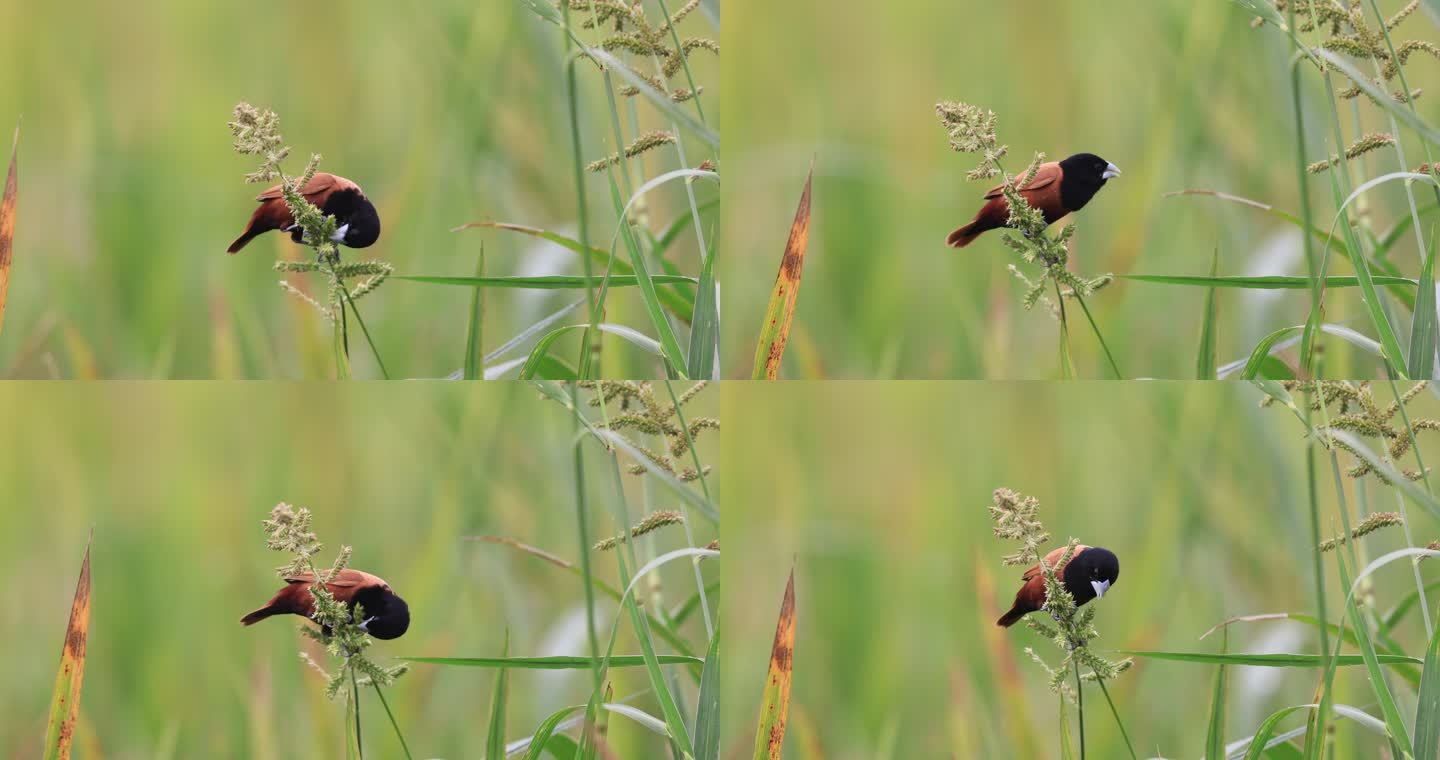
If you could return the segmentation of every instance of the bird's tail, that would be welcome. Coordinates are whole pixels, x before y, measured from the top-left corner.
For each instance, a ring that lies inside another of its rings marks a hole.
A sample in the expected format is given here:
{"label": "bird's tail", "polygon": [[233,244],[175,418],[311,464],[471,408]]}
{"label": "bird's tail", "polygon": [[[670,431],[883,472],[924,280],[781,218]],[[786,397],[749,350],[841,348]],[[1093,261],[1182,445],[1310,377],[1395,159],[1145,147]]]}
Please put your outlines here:
{"label": "bird's tail", "polygon": [[997,625],[1003,627],[1009,627],[1013,625],[1021,619],[1026,614],[1031,610],[1023,610],[1019,605],[1014,606],[997,621]]}
{"label": "bird's tail", "polygon": [[246,626],[252,625],[257,622],[272,616],[285,613],[286,611],[271,605],[267,605],[248,614],[241,618],[241,623]]}
{"label": "bird's tail", "polygon": [[247,227],[246,231],[227,247],[227,253],[233,254],[239,251],[251,240],[261,232],[256,231],[253,226]]}
{"label": "bird's tail", "polygon": [[951,232],[946,241],[950,247],[959,248],[965,247],[975,240],[980,234],[991,228],[983,225],[981,219],[977,219]]}

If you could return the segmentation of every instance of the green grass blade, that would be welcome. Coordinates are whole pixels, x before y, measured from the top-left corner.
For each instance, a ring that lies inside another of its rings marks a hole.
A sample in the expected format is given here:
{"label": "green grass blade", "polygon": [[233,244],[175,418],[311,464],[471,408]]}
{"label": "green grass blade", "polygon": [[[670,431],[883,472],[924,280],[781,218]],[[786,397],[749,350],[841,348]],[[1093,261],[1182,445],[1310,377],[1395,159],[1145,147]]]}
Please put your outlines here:
{"label": "green grass blade", "polygon": [[[542,722],[530,739],[525,756],[526,760],[538,760],[549,747],[550,740],[562,721],[577,713],[585,711],[585,704],[567,707],[553,713]],[[570,755],[558,755],[564,757],[573,757],[574,749],[570,749]]]}
{"label": "green grass blade", "polygon": [[[664,640],[681,655],[692,655],[690,645],[674,630],[699,606],[699,593],[691,596],[671,618],[669,626],[652,613],[648,613],[652,630],[657,631]],[[487,536],[477,536],[476,540],[508,546],[523,553],[539,558],[570,573],[585,582],[587,577],[580,567],[542,549],[528,545],[507,537]],[[591,574],[588,578],[588,584],[593,591],[599,591],[616,602],[621,601],[621,591]],[[698,684],[701,674],[698,665],[689,668]],[[718,583],[712,584],[714,589],[720,588]],[[706,590],[713,593],[711,585]]]}
{"label": "green grass blade", "polygon": [[671,738],[682,747],[693,747],[693,741],[673,696],[668,688],[660,667],[664,662],[664,658],[656,653],[647,622],[633,596],[626,594],[624,605],[629,613],[636,637],[643,653],[642,659],[654,693],[660,705]]}
{"label": "green grass blade", "polygon": [[[589,669],[593,663],[589,657],[578,656],[504,657],[399,657],[401,661],[447,666],[487,668],[501,668],[551,670]],[[613,668],[641,667],[645,665],[645,658],[641,655],[611,655],[609,659],[609,666]],[[662,665],[704,665],[704,660],[696,657],[684,655],[657,655],[657,662]]]}
{"label": "green grass blade", "polygon": [[[568,332],[590,328],[589,323],[562,327],[552,331],[541,338],[533,348],[519,374],[519,379],[530,380],[535,378],[548,352],[556,340]],[[663,358],[663,351],[658,342],[628,327],[606,323],[595,325],[598,330],[616,335],[658,357]]]}
{"label": "green grass blade", "polygon": [[[698,591],[689,596],[685,601],[671,612],[670,618],[674,625],[680,625],[701,607],[702,594]],[[712,596],[718,593],[720,586],[720,582],[716,581],[705,585],[704,591],[706,596]]]}
{"label": "green grass blade", "polygon": [[88,541],[74,595],[59,666],[48,711],[48,719],[43,756],[45,760],[67,760],[71,755],[76,722],[78,718],[88,639],[91,607],[91,585],[90,546]]}
{"label": "green grass blade", "polygon": [[[1202,639],[1215,631],[1238,622],[1253,622],[1283,620],[1289,620],[1302,623],[1320,631],[1321,627],[1320,622],[1315,616],[1301,613],[1268,613],[1235,617],[1222,622],[1203,635]],[[1347,628],[1333,624],[1326,624],[1324,633],[1338,637],[1346,643],[1358,647],[1358,642],[1353,632]],[[1419,670],[1409,666],[1396,664],[1394,670],[1414,686],[1418,687],[1420,680]],[[1392,647],[1386,647],[1382,653],[1390,655],[1404,655],[1401,651]],[[1328,639],[1322,642],[1322,647],[1328,643]]]}
{"label": "green grass blade", "polygon": [[[1244,760],[1260,760],[1271,742],[1279,722],[1295,712],[1316,709],[1316,704],[1306,704],[1283,708],[1273,713],[1262,722],[1256,733],[1249,741]],[[1336,715],[1346,718],[1383,737],[1389,737],[1384,722],[1352,706],[1338,704],[1334,706]]]}
{"label": "green grass blade", "polygon": [[[488,760],[499,760],[505,757],[505,722],[507,693],[508,689],[507,668],[502,664],[496,672],[492,700],[492,706],[486,756]],[[502,660],[508,659],[509,641],[509,632],[507,628],[502,649]],[[585,665],[588,669],[590,664],[587,657]]]}
{"label": "green grass blade", "polygon": [[1413,749],[1416,760],[1436,760],[1440,755],[1440,628],[1437,629],[1428,646],[1419,689],[1415,723],[1415,739]]}
{"label": "green grass blade", "polygon": [[690,377],[697,379],[718,379],[718,351],[720,336],[719,290],[714,278],[714,265],[716,258],[716,235],[712,234],[709,243],[712,249],[704,253],[704,261],[696,296],[694,313],[690,320],[691,328],[688,363]]}
{"label": "green grass blade", "polygon": [[793,221],[777,276],[762,324],[755,355],[751,379],[777,380],[795,311],[805,255],[808,248],[814,166],[812,162]]}
{"label": "green grass blade", "polygon": [[796,630],[796,614],[794,584],[794,572],[792,568],[783,597],[770,659],[755,740],[754,760],[781,760],[793,677],[793,659]]}
{"label": "green grass blade", "polygon": [[[656,239],[654,251],[657,256],[663,258],[670,247],[679,237],[693,225],[695,216],[687,211],[682,213],[673,221],[663,229]],[[713,198],[698,204],[697,210],[702,213],[719,208],[720,204],[720,198]]]}
{"label": "green grass blade", "polygon": [[[1248,380],[1257,378],[1266,360],[1272,352],[1278,349],[1278,345],[1287,338],[1305,330],[1304,324],[1280,329],[1264,337],[1255,347],[1241,372],[1241,378]],[[1379,343],[1346,327],[1326,323],[1319,326],[1321,332],[1337,336],[1377,356],[1382,358],[1382,349]]]}
{"label": "green grass blade", "polygon": [[[596,278],[589,280],[582,276],[556,275],[534,276],[472,277],[456,276],[412,276],[394,275],[391,279],[425,283],[481,288],[487,287],[544,290],[582,289],[590,285],[599,285],[602,279]],[[668,284],[682,283],[695,285],[699,280],[691,277],[666,275],[655,275],[650,278],[653,283]],[[634,276],[610,276],[609,285],[615,287],[643,286],[643,281]]]}
{"label": "green grass blade", "polygon": [[[1396,220],[1392,226],[1379,236],[1375,248],[1375,257],[1380,258],[1386,256],[1393,247],[1412,227],[1414,223],[1414,216],[1406,215]],[[1422,208],[1418,211],[1418,215],[1422,220],[1440,212],[1440,205],[1430,205]]]}
{"label": "green grass blade", "polygon": [[[1330,229],[1344,220],[1343,228],[1347,242],[1347,250],[1361,290],[1363,303],[1369,315],[1383,349],[1387,362],[1396,373],[1405,376],[1404,353],[1375,288],[1375,280],[1370,271],[1370,265],[1363,252],[1355,231],[1349,221],[1346,210],[1351,203],[1369,189],[1392,179],[1395,175],[1386,175],[1362,184],[1337,204],[1337,212]],[[1335,184],[1338,176],[1349,170],[1343,165],[1343,152],[1341,152],[1342,165],[1329,174],[1337,200],[1341,190]],[[1427,175],[1412,175],[1423,178]]]}
{"label": "green grass blade", "polygon": [[[1206,760],[1226,760],[1226,743],[1224,738],[1226,707],[1226,663],[1221,663],[1217,667],[1212,693],[1211,708],[1206,747]],[[1228,626],[1222,635],[1222,654],[1228,647]]]}
{"label": "green grass blade", "polygon": [[1343,589],[1352,589],[1346,596],[1346,610],[1358,640],[1364,665],[1390,736],[1403,747],[1412,746],[1411,737],[1401,717],[1393,695],[1381,669],[1382,659],[1375,649],[1364,619],[1354,601],[1354,594],[1344,554],[1338,550],[1335,554]]}
{"label": "green grass blade", "polygon": [[[1127,650],[1115,650],[1116,654],[1161,660],[1192,663],[1237,665],[1244,666],[1280,668],[1313,668],[1325,666],[1327,658],[1323,655],[1280,653],[1258,654],[1220,654],[1188,652]],[[1377,663],[1385,665],[1410,664],[1423,664],[1419,658],[1402,655],[1377,654]],[[1341,655],[1335,658],[1337,664],[1343,666],[1356,666],[1366,664],[1366,659],[1360,655]]]}
{"label": "green grass blade", "polygon": [[571,303],[531,325],[490,353],[485,355],[484,362],[489,364],[501,358],[530,339],[542,333],[573,311],[587,302],[583,299]]}
{"label": "green grass blade", "polygon": [[684,354],[668,320],[660,308],[653,279],[649,273],[644,258],[644,254],[635,238],[633,229],[627,220],[625,210],[628,205],[621,200],[619,188],[615,181],[613,173],[607,173],[612,196],[619,217],[616,235],[623,240],[628,251],[646,310],[657,333],[663,350],[662,354],[673,374],[682,375],[685,371]]}
{"label": "green grass blade", "polygon": [[1437,346],[1437,330],[1440,326],[1437,322],[1437,310],[1434,273],[1435,254],[1434,245],[1434,231],[1432,230],[1430,251],[1423,255],[1423,261],[1412,319],[1410,340],[1409,373],[1413,379],[1430,379],[1434,377],[1434,359]]}
{"label": "green grass blade", "polygon": [[[1215,379],[1217,365],[1215,328],[1216,314],[1216,299],[1217,289],[1213,286],[1207,291],[1203,309],[1201,329],[1196,364],[1196,380],[1211,380]],[[1218,263],[1218,247],[1213,250],[1210,277],[1216,277]]]}
{"label": "green grass blade", "polygon": [[[612,278],[636,275],[633,268],[627,263],[612,256],[611,250],[587,246],[576,240],[546,230],[522,225],[493,222],[479,222],[462,225],[453,231],[477,228],[489,228],[514,232],[545,240],[578,254],[587,260],[587,267],[598,264],[600,269],[609,269]],[[672,314],[682,319],[689,319],[694,307],[694,297],[674,287],[658,288],[658,296]],[[600,282],[601,278],[591,276],[591,282]],[[691,217],[687,214],[683,217],[687,220]]]}
{"label": "green grass blade", "polygon": [[[478,285],[473,288],[464,364],[464,380],[477,380],[483,378],[484,363],[482,341],[483,288]],[[484,248],[482,244],[477,261],[475,280],[483,279],[484,271]]]}
{"label": "green grass blade", "polygon": [[[1173,275],[1118,274],[1115,278],[1137,281],[1192,286],[1265,290],[1284,289],[1309,290],[1315,279],[1304,276],[1269,275],[1265,276],[1195,276]],[[1357,287],[1360,283],[1356,276],[1328,276],[1324,278],[1325,288],[1342,288]],[[1379,275],[1372,278],[1375,283],[1383,285],[1417,286],[1417,279]]]}
{"label": "green grass blade", "polygon": [[718,626],[711,640],[700,687],[695,722],[695,743],[693,749],[696,760],[718,760],[720,739],[720,647],[721,633]]}
{"label": "green grass blade", "polygon": [[[1418,603],[1420,595],[1420,590],[1410,592],[1399,602],[1384,614],[1380,622],[1381,630],[1387,632],[1394,630]],[[1434,581],[1425,585],[1424,589],[1427,593],[1440,588],[1440,581]]]}

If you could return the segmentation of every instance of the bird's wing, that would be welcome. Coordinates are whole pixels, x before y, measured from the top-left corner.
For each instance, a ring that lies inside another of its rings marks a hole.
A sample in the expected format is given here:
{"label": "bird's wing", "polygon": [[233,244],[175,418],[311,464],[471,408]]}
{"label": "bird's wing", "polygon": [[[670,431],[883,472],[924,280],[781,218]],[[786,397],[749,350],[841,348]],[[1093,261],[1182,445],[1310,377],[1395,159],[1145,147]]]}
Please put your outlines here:
{"label": "bird's wing", "polygon": [[[1038,169],[1032,182],[1021,189],[1027,192],[1043,188],[1053,183],[1061,177],[1062,173],[1058,162],[1043,163]],[[1004,183],[990,189],[985,196],[986,200],[1001,197],[1003,193]]]}
{"label": "bird's wing", "polygon": [[[353,185],[353,183],[328,173],[317,172],[302,190],[302,195],[308,199],[329,190],[339,182]],[[257,197],[256,201],[265,201],[283,197],[282,185],[277,185],[268,189]]]}
{"label": "bird's wing", "polygon": [[[1057,566],[1064,554],[1067,547],[1062,546],[1047,553],[1044,558],[1045,564],[1051,567],[1058,573],[1063,570],[1063,566]],[[1028,581],[1041,575],[1039,564],[1029,567],[1022,576],[1022,580]],[[1072,560],[1077,555],[1088,547],[1082,544],[1076,546],[1075,552],[1071,557]]]}

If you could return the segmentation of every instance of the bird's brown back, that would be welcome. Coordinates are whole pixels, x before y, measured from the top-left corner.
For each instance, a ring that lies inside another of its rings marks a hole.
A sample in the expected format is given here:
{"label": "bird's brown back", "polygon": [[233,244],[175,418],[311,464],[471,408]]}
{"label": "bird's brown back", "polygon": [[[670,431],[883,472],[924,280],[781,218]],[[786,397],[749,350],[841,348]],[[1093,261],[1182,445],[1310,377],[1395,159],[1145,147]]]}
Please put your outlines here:
{"label": "bird's brown back", "polygon": [[[1029,205],[1043,213],[1047,224],[1052,223],[1068,213],[1061,202],[1061,183],[1063,172],[1058,162],[1049,162],[1040,166],[1031,182],[1022,188],[1019,192]],[[990,189],[985,196],[988,202],[976,218],[988,218],[995,227],[1003,226],[1009,218],[1009,205],[1003,194],[1003,183]]]}
{"label": "bird's brown back", "polygon": [[[1025,583],[1017,594],[1017,600],[1022,599],[1036,609],[1040,609],[1043,605],[1045,600],[1044,577],[1038,564],[1027,569],[1022,576]],[[1063,578],[1063,573],[1068,562],[1060,563],[1067,547],[1060,547],[1046,554],[1044,558],[1045,564],[1054,568],[1057,577]],[[1077,546],[1070,559],[1072,561],[1089,546],[1081,544]]]}

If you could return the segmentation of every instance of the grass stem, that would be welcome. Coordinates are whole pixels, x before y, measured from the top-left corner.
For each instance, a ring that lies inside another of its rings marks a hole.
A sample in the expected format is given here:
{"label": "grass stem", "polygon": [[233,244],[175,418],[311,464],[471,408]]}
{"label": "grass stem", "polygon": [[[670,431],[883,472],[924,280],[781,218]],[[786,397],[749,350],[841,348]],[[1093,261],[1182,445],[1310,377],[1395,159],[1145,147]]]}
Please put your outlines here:
{"label": "grass stem", "polygon": [[1116,379],[1124,379],[1122,374],[1106,342],[1083,297],[1077,289],[1074,296],[1082,308],[1082,309],[1104,352]]}
{"label": "grass stem", "polygon": [[1079,732],[1080,759],[1084,760],[1085,756],[1085,736],[1083,702],[1083,687],[1080,670],[1079,661],[1072,661],[1075,675],[1076,687],[1077,713]]}
{"label": "grass stem", "polygon": [[[358,757],[363,760],[364,756],[363,749],[362,728],[360,706],[360,694],[358,688],[358,682],[353,668],[350,668],[350,674],[352,685],[351,689],[355,724],[355,740]],[[347,660],[346,667],[350,666]]]}
{"label": "grass stem", "polygon": [[[1305,401],[1305,423],[1311,434],[1307,436],[1306,451],[1307,495],[1310,514],[1311,541],[1310,546],[1318,546],[1321,540],[1316,478],[1315,449],[1317,444],[1311,419],[1311,393],[1307,391]],[[1317,619],[1321,622],[1319,629],[1322,651],[1329,655],[1331,651],[1329,645],[1329,627],[1323,561],[1319,551],[1310,551],[1316,592]],[[1323,739],[1329,719],[1328,682],[1314,717],[1315,732],[1307,732],[1307,757],[1316,757],[1309,750],[1323,746]]]}
{"label": "grass stem", "polygon": [[1108,690],[1103,679],[1097,677],[1096,682],[1099,686],[1110,708],[1115,721],[1125,743],[1132,760],[1138,760],[1138,756],[1135,750],[1113,701],[1108,692]]}
{"label": "grass stem", "polygon": [[379,684],[372,681],[372,685],[376,692],[394,730],[407,760],[413,760],[410,750],[403,734],[384,695],[383,690]]}
{"label": "grass stem", "polygon": [[[579,129],[577,76],[576,67],[579,61],[572,53],[574,45],[570,28],[570,3],[561,3],[563,24],[562,36],[566,61],[566,91],[573,163],[573,174],[576,190],[578,239],[582,247],[588,246],[589,221],[585,185],[585,166]],[[582,378],[598,377],[600,353],[599,331],[592,327],[600,322],[590,256],[581,256],[586,278],[586,294],[587,312],[590,316],[589,325],[584,332],[578,375]]]}

